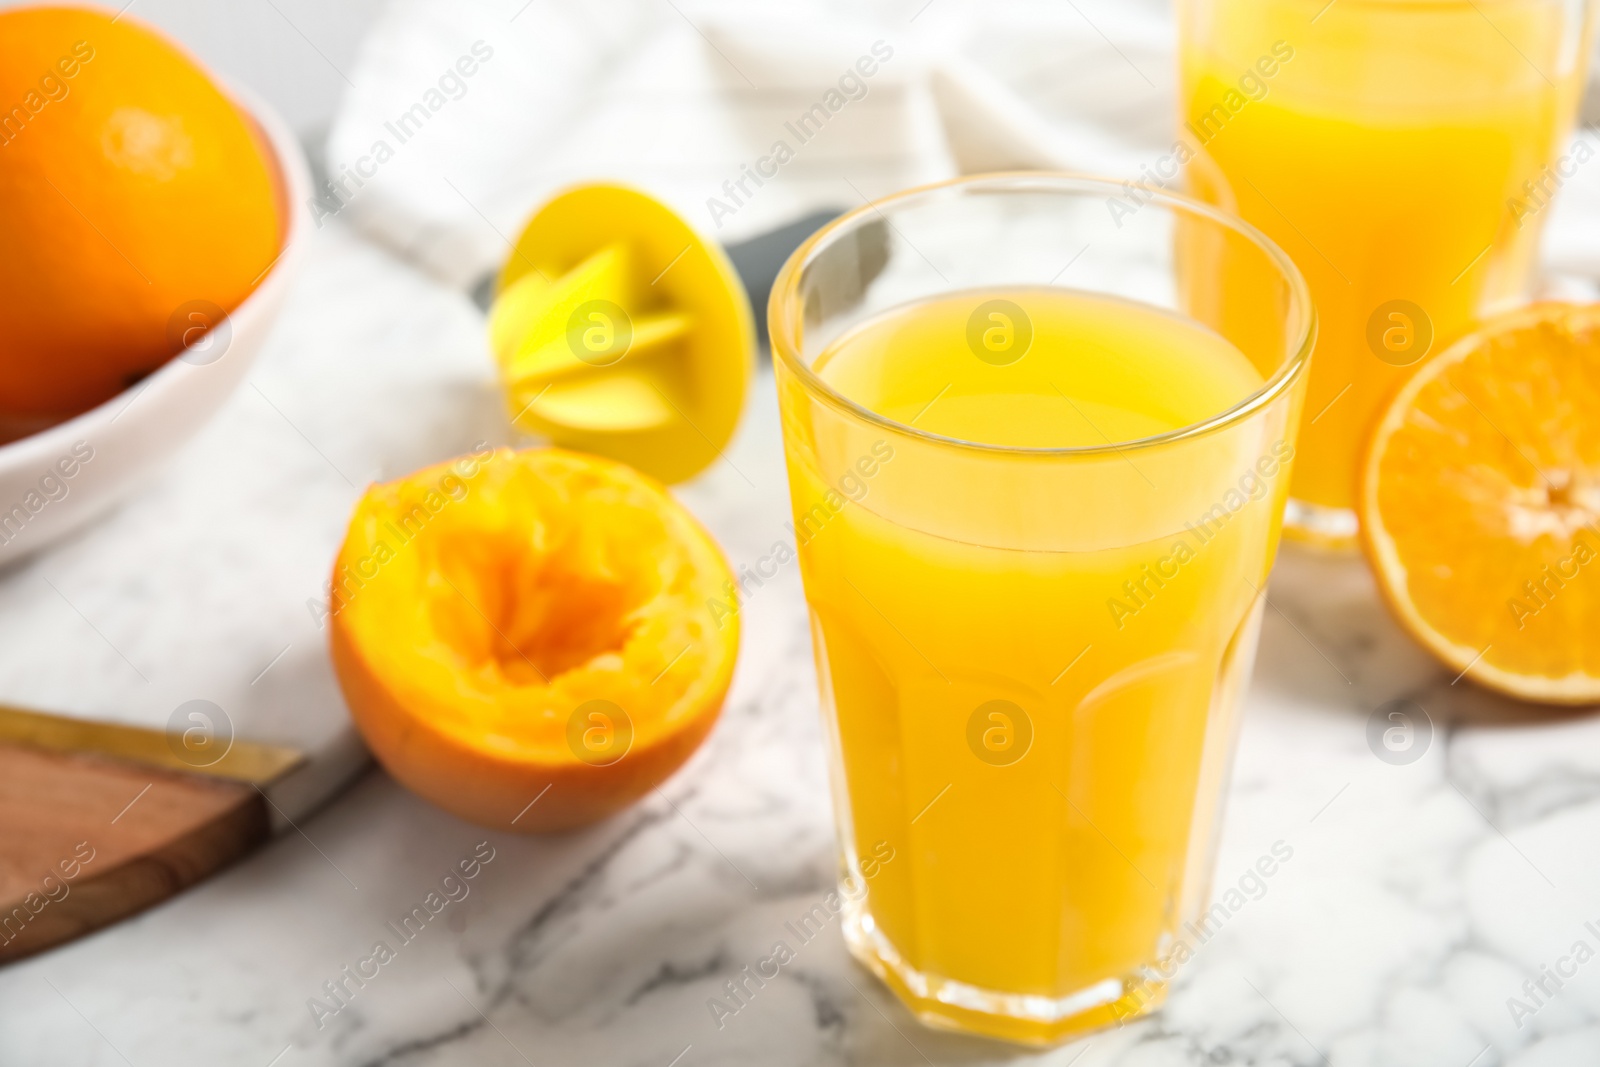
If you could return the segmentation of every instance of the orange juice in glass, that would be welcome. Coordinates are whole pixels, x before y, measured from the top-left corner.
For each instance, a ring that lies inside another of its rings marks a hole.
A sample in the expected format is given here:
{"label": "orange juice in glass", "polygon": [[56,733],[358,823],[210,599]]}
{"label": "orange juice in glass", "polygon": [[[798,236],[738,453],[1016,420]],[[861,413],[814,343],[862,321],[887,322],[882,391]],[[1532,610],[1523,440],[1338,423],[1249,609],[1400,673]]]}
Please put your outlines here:
{"label": "orange juice in glass", "polygon": [[845,935],[851,950],[925,1022],[1038,1045],[1153,1009],[1160,1001],[1187,923],[1205,908],[1223,788],[1287,488],[1314,320],[1303,283],[1286,257],[1256,231],[1201,204],[1163,194],[1116,226],[1104,207],[1115,183],[1051,175],[994,175],[894,195],[831,224],[795,253],[775,286],[769,312],[800,561],[811,615],[845,884]]}
{"label": "orange juice in glass", "polygon": [[1287,251],[1309,282],[1322,330],[1311,374],[1288,512],[1290,529],[1329,544],[1348,543],[1356,531],[1353,503],[1358,459],[1376,412],[1416,361],[1460,333],[1484,310],[1522,298],[1528,289],[1545,205],[1577,161],[1562,157],[1583,77],[1590,36],[1587,3],[1563,0],[1180,0],[1181,141],[1192,155],[1185,168],[1189,193],[1248,219]]}

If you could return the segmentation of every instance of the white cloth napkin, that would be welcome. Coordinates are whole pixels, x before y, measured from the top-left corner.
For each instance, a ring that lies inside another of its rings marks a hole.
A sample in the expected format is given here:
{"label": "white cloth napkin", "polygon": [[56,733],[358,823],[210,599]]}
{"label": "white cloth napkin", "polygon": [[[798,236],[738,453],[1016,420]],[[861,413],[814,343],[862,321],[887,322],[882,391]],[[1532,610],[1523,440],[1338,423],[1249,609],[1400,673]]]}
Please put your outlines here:
{"label": "white cloth napkin", "polygon": [[[962,0],[789,0],[532,0],[443,2],[396,0],[368,38],[328,142],[329,174],[350,193],[325,191],[319,215],[333,209],[445,279],[459,285],[499,264],[523,219],[558,188],[601,177],[635,184],[665,199],[706,232],[728,242],[763,232],[814,210],[855,206],[864,198],[971,170],[1044,165],[1129,173],[1164,149],[1172,91],[1166,24],[1160,13],[1124,5],[1007,3],[973,7]],[[401,127],[400,116],[431,102],[437,108]]]}
{"label": "white cloth napkin", "polygon": [[[621,180],[660,195],[709,235],[735,242],[821,209],[845,208],[898,188],[967,172],[1044,166],[1132,178],[1171,148],[1175,97],[1172,19],[1159,0],[643,0],[395,0],[367,40],[326,146],[330,180],[315,213],[338,213],[452,285],[465,285],[498,265],[524,219],[559,188],[585,179]],[[1600,167],[1600,161],[1576,167],[1548,221],[1545,258],[1553,273],[1600,278]]]}

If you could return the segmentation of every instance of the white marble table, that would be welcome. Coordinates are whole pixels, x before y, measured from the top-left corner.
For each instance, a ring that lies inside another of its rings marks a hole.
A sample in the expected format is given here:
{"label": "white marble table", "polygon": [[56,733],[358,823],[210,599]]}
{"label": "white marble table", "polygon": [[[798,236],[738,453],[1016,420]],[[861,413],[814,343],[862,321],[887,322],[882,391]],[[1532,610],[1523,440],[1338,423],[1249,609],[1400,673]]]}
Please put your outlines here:
{"label": "white marble table", "polygon": [[[1600,1063],[1600,962],[1588,961],[1536,1005],[1522,987],[1600,931],[1600,720],[1522,710],[1453,681],[1398,632],[1377,603],[1360,564],[1286,552],[1277,572],[1235,770],[1216,884],[1233,887],[1276,841],[1293,856],[1222,924],[1179,975],[1169,1005],[1154,1018],[1049,1052],[1030,1052],[926,1031],[847,957],[836,929],[827,930],[719,1030],[706,1001],[831,887],[832,836],[803,601],[792,564],[749,599],[743,659],[723,717],[706,747],[654,797],[603,825],[558,839],[486,833],[435,810],[374,770],[336,802],[233,870],[151,912],[75,944],[0,970],[0,1065],[368,1064],[713,1065],[1049,1063],[1056,1065],[1318,1064],[1408,1067],[1551,1067]],[[471,370],[476,320],[462,297],[436,288],[335,224],[320,233],[290,310],[255,375],[281,386],[316,359],[357,366],[388,346],[407,351],[405,384],[383,392],[384,401],[449,412],[461,432],[497,422],[487,368]],[[730,461],[685,493],[737,562],[758,559],[783,532],[784,494],[769,379],[765,379]],[[339,396],[298,395],[295,411],[337,462],[361,477],[422,461],[399,420],[363,439],[337,436]],[[458,860],[491,854],[461,901],[450,904],[359,988],[341,970],[358,963]],[[1399,767],[1378,760],[1366,742],[1371,711],[1402,695],[1427,708],[1436,729],[1422,758]],[[283,605],[264,613],[218,600],[213,623],[268,628],[250,638],[270,653],[302,625],[290,609],[324,562],[310,543],[297,546]],[[176,494],[202,458],[203,435],[151,491]],[[319,1020],[307,1003],[338,979],[354,992],[346,1008]],[[430,388],[417,345],[434,346],[443,388]],[[215,537],[249,545],[248,522],[219,522]],[[0,647],[0,677],[26,675],[14,652]],[[250,566],[249,553],[218,551],[219,566]],[[318,492],[349,494],[345,483],[326,471]],[[1506,1002],[1514,996],[1536,1009],[1516,1023]],[[388,332],[362,325],[403,307]],[[248,385],[224,419],[256,402]],[[151,546],[173,533],[152,521]],[[336,527],[308,540],[336,541]]]}

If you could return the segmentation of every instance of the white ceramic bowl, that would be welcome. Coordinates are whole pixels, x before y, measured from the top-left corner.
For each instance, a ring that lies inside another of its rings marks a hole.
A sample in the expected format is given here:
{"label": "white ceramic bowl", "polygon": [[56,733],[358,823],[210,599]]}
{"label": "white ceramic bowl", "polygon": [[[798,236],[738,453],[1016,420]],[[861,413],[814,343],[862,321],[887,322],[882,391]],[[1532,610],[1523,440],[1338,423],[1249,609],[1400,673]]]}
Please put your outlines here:
{"label": "white ceramic bowl", "polygon": [[302,148],[278,115],[254,95],[233,91],[233,98],[261,129],[273,153],[287,226],[280,255],[253,292],[227,316],[226,325],[209,333],[140,382],[108,402],[65,422],[0,447],[0,569],[54,542],[105,511],[190,438],[217,411],[246,374],[282,304],[305,245],[309,222],[303,207],[310,195],[311,179]]}

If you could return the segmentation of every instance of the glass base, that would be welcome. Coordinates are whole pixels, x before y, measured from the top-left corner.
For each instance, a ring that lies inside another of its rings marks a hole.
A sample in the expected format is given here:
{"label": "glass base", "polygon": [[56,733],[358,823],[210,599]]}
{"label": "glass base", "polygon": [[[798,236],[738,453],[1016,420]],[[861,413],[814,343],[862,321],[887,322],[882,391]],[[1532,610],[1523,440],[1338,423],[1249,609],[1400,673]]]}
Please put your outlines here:
{"label": "glass base", "polygon": [[1358,546],[1359,523],[1355,512],[1351,509],[1326,507],[1290,497],[1286,504],[1284,518],[1284,533],[1287,538],[1300,543],[1331,551],[1354,551]]}
{"label": "glass base", "polygon": [[851,954],[885,983],[922,1023],[937,1029],[974,1034],[1032,1046],[1050,1046],[1094,1030],[1122,1024],[1156,1010],[1166,999],[1166,982],[1135,975],[1107,979],[1072,994],[1057,997],[999,992],[915,970],[883,935],[863,903],[846,898],[842,931]]}

